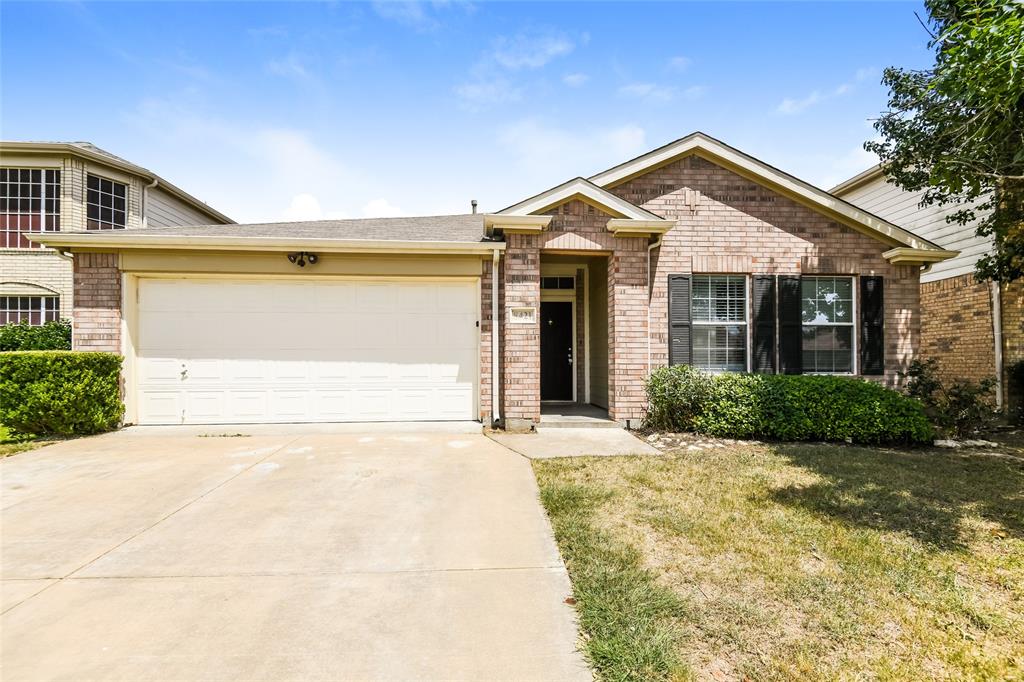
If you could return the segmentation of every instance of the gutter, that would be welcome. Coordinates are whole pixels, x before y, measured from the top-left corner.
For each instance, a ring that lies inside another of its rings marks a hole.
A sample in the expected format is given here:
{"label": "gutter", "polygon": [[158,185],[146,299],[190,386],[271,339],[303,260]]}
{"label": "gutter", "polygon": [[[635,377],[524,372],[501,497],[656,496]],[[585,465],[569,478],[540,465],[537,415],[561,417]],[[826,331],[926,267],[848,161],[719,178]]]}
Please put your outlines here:
{"label": "gutter", "polygon": [[143,186],[141,195],[142,225],[143,229],[148,227],[148,191],[157,187],[159,183],[159,178],[154,177],[151,183]]}
{"label": "gutter", "polygon": [[91,233],[66,233],[34,234],[27,237],[32,241],[55,249],[101,251],[147,250],[252,251],[316,251],[326,253],[410,253],[487,255],[496,250],[504,250],[505,242],[467,242],[341,239],[317,238],[180,236],[157,235],[150,231],[146,233],[103,235]]}
{"label": "gutter", "polygon": [[1003,382],[1004,368],[1004,361],[1002,345],[1003,330],[1002,325],[1002,312],[1001,289],[998,282],[991,282],[994,342],[994,360],[996,375],[996,403],[999,410],[1004,409],[1004,386]]}

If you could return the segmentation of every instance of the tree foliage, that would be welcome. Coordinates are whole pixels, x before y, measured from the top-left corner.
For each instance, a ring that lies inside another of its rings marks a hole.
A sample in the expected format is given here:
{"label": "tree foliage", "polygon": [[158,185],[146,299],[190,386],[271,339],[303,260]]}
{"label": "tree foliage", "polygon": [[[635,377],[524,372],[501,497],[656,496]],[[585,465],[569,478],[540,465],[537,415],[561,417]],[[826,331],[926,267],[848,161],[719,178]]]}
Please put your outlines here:
{"label": "tree foliage", "polygon": [[882,140],[865,144],[865,149],[877,153],[891,180],[908,191],[923,191],[922,205],[958,205],[948,220],[963,225],[974,224],[979,235],[994,239],[995,251],[979,260],[976,273],[984,279],[1011,281],[1024,276],[1024,0],[926,0],[929,17],[926,27],[932,35],[928,46],[935,50],[935,62],[931,69],[917,70],[890,67],[884,71],[883,83],[890,88],[889,108],[874,125]]}

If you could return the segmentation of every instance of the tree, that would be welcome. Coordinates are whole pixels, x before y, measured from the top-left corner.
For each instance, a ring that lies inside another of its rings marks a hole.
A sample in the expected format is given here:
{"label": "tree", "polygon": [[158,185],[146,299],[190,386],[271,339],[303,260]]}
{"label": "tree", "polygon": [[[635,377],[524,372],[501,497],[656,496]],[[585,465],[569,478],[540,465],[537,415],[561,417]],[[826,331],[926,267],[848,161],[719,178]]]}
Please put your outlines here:
{"label": "tree", "polygon": [[893,182],[908,191],[923,191],[922,205],[959,205],[948,221],[964,225],[974,223],[979,235],[993,238],[995,249],[977,262],[976,273],[982,279],[1008,282],[1024,277],[1024,0],[925,0],[930,19],[925,25],[931,36],[928,47],[935,50],[935,64],[928,70],[914,70],[891,67],[884,71],[883,83],[890,88],[888,109],[874,125],[882,140],[865,143],[865,149],[876,153]]}

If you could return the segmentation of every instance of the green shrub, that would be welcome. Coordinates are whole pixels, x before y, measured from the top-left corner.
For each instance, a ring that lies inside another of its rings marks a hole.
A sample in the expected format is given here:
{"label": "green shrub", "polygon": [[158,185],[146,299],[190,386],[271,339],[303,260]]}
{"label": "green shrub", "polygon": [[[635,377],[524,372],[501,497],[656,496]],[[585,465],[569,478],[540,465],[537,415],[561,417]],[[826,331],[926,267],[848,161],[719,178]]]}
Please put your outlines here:
{"label": "green shrub", "polygon": [[46,323],[38,326],[33,326],[24,321],[19,323],[11,323],[0,326],[0,351],[57,350],[71,350],[72,328],[69,320],[61,320]]}
{"label": "green shrub", "polygon": [[956,438],[964,438],[983,430],[997,417],[992,396],[997,381],[993,378],[987,378],[977,383],[966,380],[955,380],[947,384],[938,377],[936,360],[931,359],[923,361],[914,360],[907,371],[901,375],[907,378],[906,393],[921,402],[924,406],[926,413],[935,425],[945,433]]}
{"label": "green shrub", "polygon": [[0,352],[0,423],[18,434],[53,435],[65,436],[96,433],[116,428],[125,410],[120,397],[120,372],[122,357],[111,353],[59,351]]}
{"label": "green shrub", "polygon": [[693,430],[693,421],[700,411],[711,390],[711,376],[689,366],[679,365],[660,368],[654,371],[649,378],[646,387],[649,407],[645,422],[649,427],[663,430],[676,431]]}
{"label": "green shrub", "polygon": [[[845,441],[867,444],[932,442],[934,432],[919,402],[876,383],[859,379],[835,376],[732,374],[709,375],[686,366],[675,366],[654,372],[648,384],[649,414],[647,425],[653,428],[685,428],[719,437],[796,440]],[[683,386],[686,390],[664,390],[666,386]]]}

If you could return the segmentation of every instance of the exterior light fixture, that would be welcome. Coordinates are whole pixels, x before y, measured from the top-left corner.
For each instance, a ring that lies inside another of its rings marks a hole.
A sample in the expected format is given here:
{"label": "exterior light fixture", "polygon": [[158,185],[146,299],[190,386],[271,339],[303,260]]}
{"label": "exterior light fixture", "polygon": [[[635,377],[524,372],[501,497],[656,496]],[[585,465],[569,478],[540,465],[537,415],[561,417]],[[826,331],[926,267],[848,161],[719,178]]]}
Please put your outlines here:
{"label": "exterior light fixture", "polygon": [[287,254],[288,261],[300,267],[305,267],[307,262],[311,265],[315,265],[319,259],[316,253],[300,252]]}

